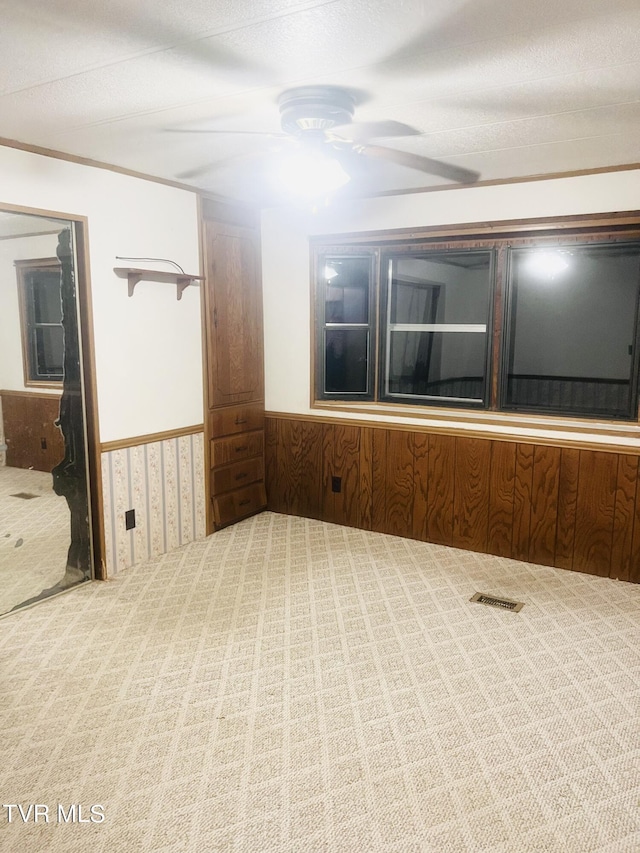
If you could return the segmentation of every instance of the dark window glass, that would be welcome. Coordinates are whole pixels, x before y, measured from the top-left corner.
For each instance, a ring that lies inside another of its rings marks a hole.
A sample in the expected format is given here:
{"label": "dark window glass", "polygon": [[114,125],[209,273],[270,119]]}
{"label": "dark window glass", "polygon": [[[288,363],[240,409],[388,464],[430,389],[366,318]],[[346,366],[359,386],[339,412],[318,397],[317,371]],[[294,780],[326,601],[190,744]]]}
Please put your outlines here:
{"label": "dark window glass", "polygon": [[60,267],[55,259],[40,261],[16,261],[21,310],[21,320],[23,327],[23,339],[26,383],[57,383],[63,380],[64,337],[62,324],[61,283]]}
{"label": "dark window glass", "polygon": [[636,317],[640,274],[640,246],[636,244],[599,244],[560,247],[549,249],[513,249],[510,253],[510,314],[507,332],[507,367],[504,391],[504,408],[568,414],[633,418],[636,405],[635,380]]}
{"label": "dark window glass", "polygon": [[366,393],[368,384],[368,329],[326,329],[325,391],[329,393]]}
{"label": "dark window glass", "polygon": [[388,259],[388,275],[385,330],[386,356],[382,393],[385,398],[410,397],[480,404],[485,401],[493,266],[491,250],[423,254]]}
{"label": "dark window glass", "polygon": [[35,374],[34,378],[63,376],[63,360],[64,346],[62,326],[43,326],[34,328],[35,356]]}
{"label": "dark window glass", "polygon": [[369,294],[370,262],[368,258],[327,258],[322,273],[325,280],[325,323],[366,324],[369,320]]}
{"label": "dark window glass", "polygon": [[322,341],[323,349],[318,360],[319,374],[319,386],[326,397],[339,396],[343,399],[357,399],[370,398],[372,394],[371,339],[371,314],[372,256],[329,256],[320,257],[318,273],[320,319],[318,340]]}
{"label": "dark window glass", "polygon": [[391,288],[389,317],[392,324],[423,323],[436,323],[440,291],[440,286],[435,284],[420,283],[416,282],[410,283],[397,278]]}
{"label": "dark window glass", "polygon": [[48,271],[43,269],[30,273],[27,279],[33,304],[33,321],[38,324],[42,323],[46,324],[51,323],[60,324],[61,317],[60,272],[55,269]]}
{"label": "dark window glass", "polygon": [[389,368],[389,393],[396,395],[408,395],[430,397],[442,397],[482,402],[484,387],[484,367],[486,355],[486,336],[482,334],[423,332],[399,332],[391,337]]}

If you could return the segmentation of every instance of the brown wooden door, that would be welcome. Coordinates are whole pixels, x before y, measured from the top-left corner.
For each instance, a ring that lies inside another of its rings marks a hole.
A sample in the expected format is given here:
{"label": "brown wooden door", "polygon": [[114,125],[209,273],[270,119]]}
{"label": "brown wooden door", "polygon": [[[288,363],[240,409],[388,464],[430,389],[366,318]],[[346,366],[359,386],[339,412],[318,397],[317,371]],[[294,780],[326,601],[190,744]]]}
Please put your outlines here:
{"label": "brown wooden door", "polygon": [[209,406],[214,407],[263,399],[262,311],[257,234],[253,229],[205,220],[205,240],[207,264],[207,327]]}

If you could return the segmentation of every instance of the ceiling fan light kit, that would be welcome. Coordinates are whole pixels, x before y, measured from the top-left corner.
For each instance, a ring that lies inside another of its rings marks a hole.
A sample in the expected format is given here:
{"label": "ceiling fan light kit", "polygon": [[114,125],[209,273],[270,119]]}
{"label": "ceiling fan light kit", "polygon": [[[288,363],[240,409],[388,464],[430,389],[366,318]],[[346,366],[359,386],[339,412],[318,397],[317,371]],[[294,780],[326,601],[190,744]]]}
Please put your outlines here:
{"label": "ceiling fan light kit", "polygon": [[347,89],[331,86],[303,86],[284,91],[278,98],[282,131],[294,135],[317,131],[322,133],[351,123],[355,107],[355,97]]}
{"label": "ceiling fan light kit", "polygon": [[331,195],[352,179],[339,160],[320,148],[308,148],[306,146],[281,154],[269,176],[271,183],[280,194],[284,189],[288,197],[297,198],[306,202],[316,202]]}
{"label": "ceiling fan light kit", "polygon": [[[354,123],[353,119],[356,105],[363,100],[363,93],[347,88],[328,85],[294,87],[282,92],[277,100],[283,133],[215,130],[210,133],[241,133],[271,140],[275,138],[287,144],[295,146],[287,157],[280,157],[268,175],[269,182],[280,195],[285,190],[287,195],[312,201],[328,197],[355,177],[354,172],[361,157],[371,162],[383,160],[401,167],[437,176],[461,184],[474,183],[480,175],[472,170],[398,149],[372,144],[372,140],[393,137],[407,137],[420,135],[420,130],[399,122],[386,120]],[[192,172],[193,176],[215,169],[218,164],[214,163]],[[283,166],[283,159],[290,162]],[[208,131],[194,130],[199,133]]]}

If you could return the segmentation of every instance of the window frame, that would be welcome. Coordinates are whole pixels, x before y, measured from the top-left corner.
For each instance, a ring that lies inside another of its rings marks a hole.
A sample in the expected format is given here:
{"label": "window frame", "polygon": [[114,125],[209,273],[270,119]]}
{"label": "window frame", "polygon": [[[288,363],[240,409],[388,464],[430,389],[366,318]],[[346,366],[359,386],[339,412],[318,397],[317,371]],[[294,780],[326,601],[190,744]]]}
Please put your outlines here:
{"label": "window frame", "polygon": [[[508,306],[508,253],[510,248],[537,248],[596,243],[640,243],[640,210],[622,212],[421,227],[422,228],[320,235],[310,238],[312,268],[311,279],[313,315],[311,319],[311,372],[310,407],[338,411],[401,416],[421,419],[452,420],[481,425],[483,430],[489,425],[541,428],[557,428],[592,434],[602,432],[628,438],[637,438],[640,414],[635,407],[631,418],[609,417],[581,414],[509,409],[502,406],[503,393],[502,382],[507,336],[506,313]],[[464,403],[457,406],[445,398],[440,402],[385,399],[381,396],[380,373],[383,317],[380,307],[382,287],[382,256],[464,249],[495,249],[493,296],[489,334],[492,338],[487,379],[487,404],[485,408],[474,408]],[[348,255],[352,253],[371,255],[374,274],[372,286],[377,315],[374,333],[371,337],[374,372],[376,376],[373,396],[369,399],[348,400],[333,394],[318,394],[318,363],[322,358],[322,337],[318,335],[318,258],[329,255]],[[639,404],[638,382],[640,378],[640,310],[636,326],[636,368],[633,391]]]}
{"label": "window frame", "polygon": [[[507,246],[506,259],[504,306],[503,321],[501,325],[502,338],[501,349],[501,368],[497,377],[500,386],[498,411],[506,414],[535,415],[556,417],[564,419],[586,419],[596,421],[610,421],[618,423],[634,423],[640,421],[639,403],[640,395],[638,384],[640,373],[640,279],[636,293],[635,306],[632,368],[630,374],[630,387],[631,397],[629,407],[631,416],[610,414],[589,414],[564,411],[558,408],[519,404],[511,405],[507,404],[507,388],[509,376],[508,368],[511,358],[511,334],[515,301],[514,292],[514,285],[511,274],[513,251],[536,246]],[[617,244],[627,244],[635,247],[640,251],[640,238],[635,239],[599,241],[595,239],[572,243],[577,248],[589,246],[593,247]],[[565,248],[567,244],[559,241],[558,248]]]}
{"label": "window frame", "polygon": [[56,257],[16,260],[14,264],[16,271],[18,292],[19,314],[20,319],[24,383],[25,387],[51,388],[61,390],[64,379],[64,372],[57,379],[51,376],[41,379],[33,379],[32,375],[37,374],[37,366],[34,362],[34,335],[37,328],[55,326],[63,329],[62,323],[54,324],[37,323],[31,318],[33,307],[31,298],[27,292],[28,286],[27,275],[41,270],[49,272],[53,268],[60,269],[60,260]]}
{"label": "window frame", "polygon": [[[314,328],[315,332],[313,350],[316,357],[311,359],[315,365],[313,395],[319,400],[353,402],[357,401],[370,402],[375,401],[375,390],[377,378],[377,349],[378,305],[376,287],[378,259],[376,253],[341,247],[335,251],[327,250],[315,254],[313,270],[314,292]],[[369,264],[368,313],[368,324],[340,323],[326,324],[326,313],[325,284],[321,279],[320,272],[330,259],[362,258],[367,260]],[[346,330],[366,327],[368,332],[367,351],[367,387],[365,392],[325,392],[326,372],[326,332],[329,324],[332,328],[343,326]]]}
{"label": "window frame", "polygon": [[[388,337],[391,279],[391,264],[404,256],[419,257],[428,256],[429,252],[422,253],[419,249],[410,253],[405,251],[401,254],[385,249],[380,256],[379,291],[379,324],[378,334],[379,346],[377,356],[378,382],[378,398],[380,402],[412,406],[459,408],[472,411],[485,410],[489,408],[491,392],[493,342],[493,318],[495,297],[497,252],[495,248],[470,248],[465,251],[490,254],[488,306],[485,335],[486,339],[485,345],[483,394],[481,399],[477,400],[448,397],[422,397],[407,395],[401,396],[387,392],[386,387],[388,376]],[[432,250],[432,254],[444,255],[448,252],[455,254],[459,253],[459,248],[458,249]]]}

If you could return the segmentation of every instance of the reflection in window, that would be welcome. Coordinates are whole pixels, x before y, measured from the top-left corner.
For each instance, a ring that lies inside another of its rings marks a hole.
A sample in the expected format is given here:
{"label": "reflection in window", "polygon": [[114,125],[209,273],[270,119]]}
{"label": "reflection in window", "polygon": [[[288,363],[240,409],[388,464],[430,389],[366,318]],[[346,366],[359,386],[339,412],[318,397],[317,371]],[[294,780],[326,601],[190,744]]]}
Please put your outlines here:
{"label": "reflection in window", "polygon": [[503,393],[505,407],[514,409],[631,418],[636,408],[635,380],[636,317],[640,275],[640,244],[594,244],[559,247],[550,249],[511,249],[509,270],[510,310],[507,332],[506,373]]}
{"label": "reflection in window", "polygon": [[367,362],[366,358],[368,330],[356,329],[345,330],[339,329],[328,329],[326,333],[326,349],[325,388],[327,392],[360,393],[366,393],[367,387]]}
{"label": "reflection in window", "polygon": [[320,265],[322,322],[319,331],[323,341],[322,384],[323,394],[341,395],[343,399],[361,399],[371,394],[372,386],[370,367],[371,357],[371,260],[369,256],[328,256],[323,258]]}
{"label": "reflection in window", "polygon": [[341,260],[335,259],[325,265],[325,272],[327,283],[325,290],[325,321],[329,323],[352,324],[368,324],[369,274],[370,265],[367,258],[350,258]]}
{"label": "reflection in window", "polygon": [[487,390],[486,373],[488,357],[490,301],[492,276],[492,253],[488,251],[467,252],[396,257],[388,259],[388,278],[386,308],[386,357],[382,392],[384,398],[408,398],[482,404],[486,399]]}
{"label": "reflection in window", "polygon": [[40,384],[61,383],[63,379],[63,366],[64,346],[60,284],[60,265],[56,258],[31,261],[16,261],[20,302],[23,345],[23,353],[26,384]]}

